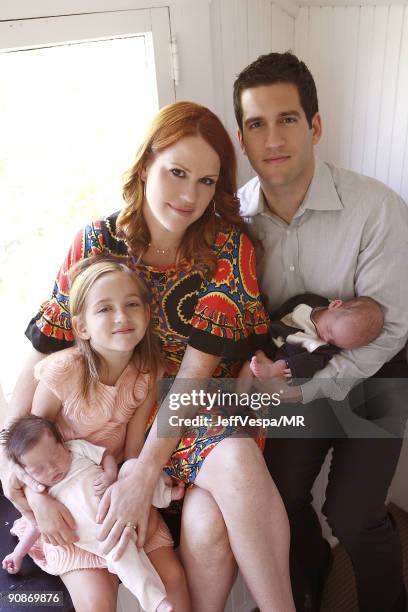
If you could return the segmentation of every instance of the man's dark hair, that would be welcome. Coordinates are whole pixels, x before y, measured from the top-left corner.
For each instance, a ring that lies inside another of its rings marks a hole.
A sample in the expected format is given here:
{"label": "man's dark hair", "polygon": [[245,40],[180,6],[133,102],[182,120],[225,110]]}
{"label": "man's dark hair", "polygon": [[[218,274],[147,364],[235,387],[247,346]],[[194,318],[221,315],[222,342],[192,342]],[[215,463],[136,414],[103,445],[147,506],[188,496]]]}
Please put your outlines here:
{"label": "man's dark hair", "polygon": [[55,438],[56,442],[61,443],[65,442],[57,426],[54,422],[47,419],[32,415],[27,415],[16,420],[6,429],[1,432],[1,442],[4,447],[8,459],[24,467],[21,462],[21,455],[30,450],[37,444],[46,431]]}
{"label": "man's dark hair", "polygon": [[284,53],[271,53],[259,56],[255,61],[241,71],[234,83],[233,90],[233,96],[234,110],[238,126],[242,132],[243,126],[243,115],[241,99],[242,92],[246,89],[278,83],[290,83],[296,86],[298,91],[301,105],[311,129],[312,125],[312,118],[318,110],[318,101],[316,87],[313,77],[305,63],[289,51]]}

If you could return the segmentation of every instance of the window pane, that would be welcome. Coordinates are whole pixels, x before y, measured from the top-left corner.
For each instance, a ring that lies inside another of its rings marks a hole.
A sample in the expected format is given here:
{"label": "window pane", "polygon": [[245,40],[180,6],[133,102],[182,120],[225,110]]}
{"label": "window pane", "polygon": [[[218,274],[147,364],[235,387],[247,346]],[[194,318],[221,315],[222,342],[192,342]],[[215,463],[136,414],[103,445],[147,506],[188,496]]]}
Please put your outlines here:
{"label": "window pane", "polygon": [[0,54],[0,200],[2,225],[0,248],[0,313],[3,323],[0,381],[6,392],[10,391],[23,360],[27,345],[23,333],[28,321],[51,291],[55,274],[76,231],[87,221],[120,208],[121,204],[121,176],[131,163],[147,122],[158,108],[154,66],[150,51],[150,34]]}

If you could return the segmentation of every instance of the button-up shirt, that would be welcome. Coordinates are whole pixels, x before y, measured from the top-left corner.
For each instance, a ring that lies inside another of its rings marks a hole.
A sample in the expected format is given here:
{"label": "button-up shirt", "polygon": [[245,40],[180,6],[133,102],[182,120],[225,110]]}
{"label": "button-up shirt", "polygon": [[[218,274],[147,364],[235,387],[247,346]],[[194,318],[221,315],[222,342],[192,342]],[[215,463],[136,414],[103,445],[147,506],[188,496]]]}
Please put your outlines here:
{"label": "button-up shirt", "polygon": [[257,249],[257,269],[260,286],[270,310],[274,310],[292,296],[306,292],[319,294],[327,298],[348,300],[355,296],[370,296],[382,306],[385,321],[381,335],[367,346],[352,350],[344,350],[334,357],[326,367],[315,375],[314,379],[302,386],[304,402],[324,396],[338,400],[343,399],[358,380],[371,376],[404,347],[408,337],[408,208],[398,195],[383,184],[371,178],[316,160],[314,175],[303,201],[289,225],[270,211],[265,200],[258,177],[251,180],[239,190],[242,213],[249,223],[250,234],[260,243]]}

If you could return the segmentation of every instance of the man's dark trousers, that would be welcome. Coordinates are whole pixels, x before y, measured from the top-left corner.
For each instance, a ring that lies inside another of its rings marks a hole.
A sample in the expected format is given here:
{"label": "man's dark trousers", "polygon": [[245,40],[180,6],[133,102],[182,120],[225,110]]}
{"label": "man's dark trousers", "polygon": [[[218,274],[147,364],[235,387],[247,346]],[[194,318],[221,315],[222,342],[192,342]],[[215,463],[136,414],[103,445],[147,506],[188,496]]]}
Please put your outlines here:
{"label": "man's dark trousers", "polygon": [[[393,518],[386,511],[385,500],[400,454],[408,404],[408,368],[403,353],[381,369],[376,376],[365,381],[350,393],[347,404],[352,406],[357,425],[343,427],[341,413],[342,403],[319,400],[305,406],[293,405],[292,414],[305,414],[306,430],[291,438],[280,432],[276,437],[266,440],[265,459],[270,472],[281,494],[287,510],[291,527],[291,578],[297,612],[314,612],[318,610],[329,558],[328,544],[323,538],[319,521],[311,503],[311,489],[329,449],[333,447],[333,455],[323,511],[334,533],[349,553],[355,573],[360,612],[401,612],[405,610],[406,600],[402,569],[402,555],[398,533]],[[310,437],[314,430],[317,437]]]}

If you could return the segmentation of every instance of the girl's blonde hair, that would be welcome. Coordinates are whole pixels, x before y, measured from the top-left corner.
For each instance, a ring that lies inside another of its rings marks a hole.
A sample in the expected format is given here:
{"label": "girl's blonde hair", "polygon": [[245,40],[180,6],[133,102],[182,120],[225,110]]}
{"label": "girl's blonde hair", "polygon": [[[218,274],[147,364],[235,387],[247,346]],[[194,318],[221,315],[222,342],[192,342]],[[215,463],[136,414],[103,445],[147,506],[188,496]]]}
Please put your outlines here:
{"label": "girl's blonde hair", "polygon": [[119,215],[117,222],[118,233],[126,242],[130,251],[134,257],[141,257],[146,250],[151,239],[150,233],[142,213],[142,206],[144,199],[144,183],[142,176],[148,162],[167,148],[187,136],[200,136],[214,149],[220,160],[220,171],[213,199],[204,214],[189,227],[182,240],[177,255],[177,263],[197,261],[205,265],[209,274],[214,273],[217,263],[213,247],[217,233],[226,224],[232,224],[244,229],[244,225],[239,213],[239,201],[236,196],[237,185],[236,178],[236,160],[234,148],[228,133],[216,115],[207,108],[192,102],[181,101],[162,108],[150,123],[143,141],[138,149],[134,163],[125,176],[123,195],[125,204]]}
{"label": "girl's blonde hair", "polygon": [[[80,338],[76,331],[78,318],[84,313],[88,293],[97,280],[107,274],[119,272],[128,276],[134,284],[145,308],[149,308],[150,298],[147,287],[137,274],[121,261],[120,262],[111,257],[103,257],[97,256],[80,261],[70,272],[70,284],[69,305],[76,346],[84,359],[85,365],[80,393],[85,399],[93,385],[99,381],[99,372],[105,365],[103,358],[93,349],[89,340]],[[151,319],[144,336],[136,346],[131,359],[137,368],[137,376],[141,373],[151,373],[150,381],[152,385],[156,380],[161,359],[158,342],[152,328]]]}

